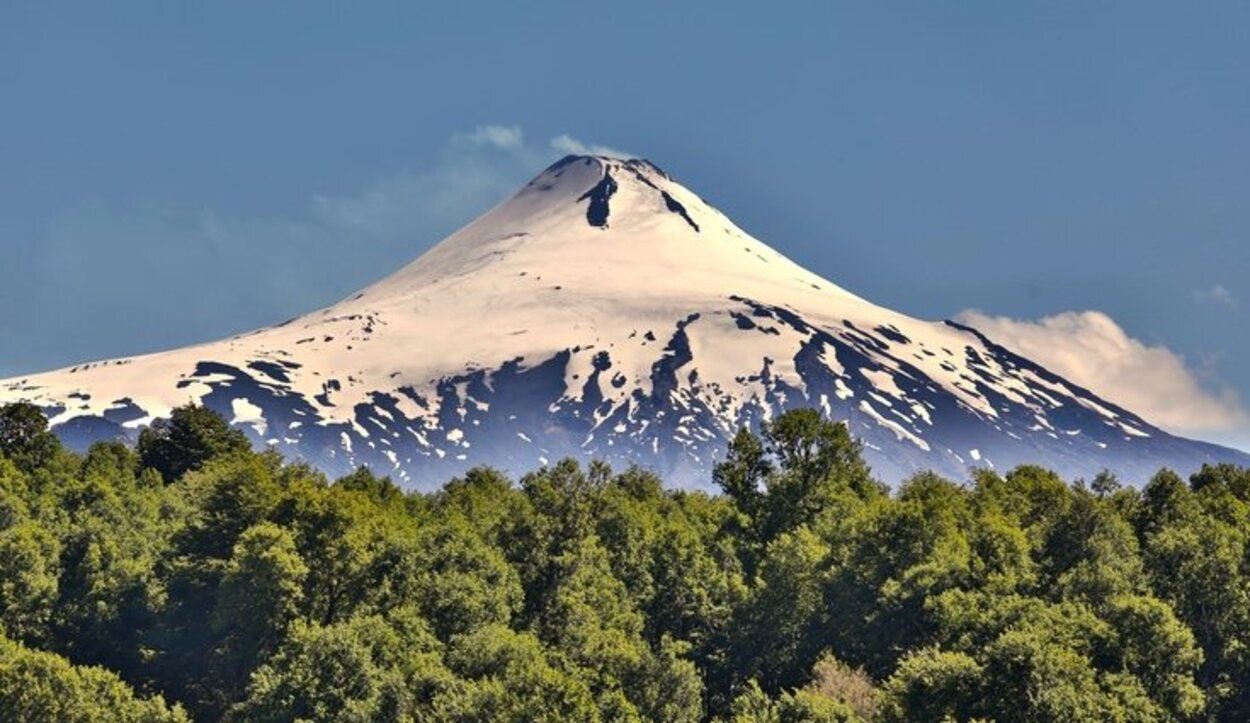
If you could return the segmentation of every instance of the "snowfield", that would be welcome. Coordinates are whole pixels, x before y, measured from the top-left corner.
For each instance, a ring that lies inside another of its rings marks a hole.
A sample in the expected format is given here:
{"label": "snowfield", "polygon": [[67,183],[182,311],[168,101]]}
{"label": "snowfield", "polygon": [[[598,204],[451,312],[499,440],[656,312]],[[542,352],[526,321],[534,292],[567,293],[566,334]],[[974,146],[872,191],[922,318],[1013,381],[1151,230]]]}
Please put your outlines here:
{"label": "snowfield", "polygon": [[282,324],[214,342],[156,354],[96,362],[0,382],[0,402],[27,400],[43,406],[57,432],[72,445],[137,434],[138,428],[190,401],[209,405],[260,443],[338,474],[364,463],[411,486],[433,487],[473,465],[489,464],[516,474],[569,455],[653,467],[675,484],[705,487],[728,438],[742,425],[756,425],[790,407],[811,406],[851,425],[879,476],[892,482],[923,468],[962,478],[972,465],[1002,469],[1024,462],[1044,464],[1064,474],[1089,476],[1107,467],[1136,482],[1165,465],[1186,472],[1209,460],[1250,463],[1250,455],[1175,437],[958,324],[914,319],[871,303],[808,271],[750,235],[648,161],[571,155],[547,169],[511,197],[392,275],[340,302]]}

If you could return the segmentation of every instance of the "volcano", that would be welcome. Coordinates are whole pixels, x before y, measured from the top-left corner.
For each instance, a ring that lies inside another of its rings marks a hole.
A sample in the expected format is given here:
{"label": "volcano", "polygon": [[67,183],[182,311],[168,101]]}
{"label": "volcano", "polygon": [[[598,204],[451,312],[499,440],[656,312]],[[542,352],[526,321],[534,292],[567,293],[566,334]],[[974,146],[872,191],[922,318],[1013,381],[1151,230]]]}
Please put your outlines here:
{"label": "volcano", "polygon": [[29,401],[41,406],[66,444],[80,448],[100,439],[133,438],[142,427],[188,401],[207,405],[262,444],[336,475],[364,464],[410,488],[433,488],[472,466],[490,465],[515,475],[566,457],[653,468],[675,486],[706,487],[729,438],[742,426],[754,428],[787,409],[809,406],[848,424],[877,475],[891,483],[925,468],[962,479],[971,467],[1007,468],[1027,462],[1046,466],[1068,476],[1089,476],[1105,468],[1138,482],[1165,465],[1186,473],[1209,461],[1250,464],[1250,455],[1210,444],[1179,438],[958,323],[914,319],[867,301],[796,264],[750,235],[648,160],[570,155],[545,170],[509,198],[395,273],[338,303],[280,324],[214,342],[155,354],[93,362],[0,382],[0,402]]}

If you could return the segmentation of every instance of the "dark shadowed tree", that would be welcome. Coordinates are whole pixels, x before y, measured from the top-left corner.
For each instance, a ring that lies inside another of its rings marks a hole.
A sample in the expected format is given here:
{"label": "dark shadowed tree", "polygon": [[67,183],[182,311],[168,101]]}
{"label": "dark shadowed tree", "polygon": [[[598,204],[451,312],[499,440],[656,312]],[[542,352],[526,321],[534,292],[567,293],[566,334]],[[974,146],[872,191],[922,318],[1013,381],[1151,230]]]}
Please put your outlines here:
{"label": "dark shadowed tree", "polygon": [[188,404],[174,409],[169,418],[157,420],[140,434],[137,451],[143,466],[157,470],[166,481],[170,482],[190,471],[199,469],[210,459],[216,456],[250,450],[250,444],[243,432],[231,428],[221,416],[206,407]]}
{"label": "dark shadowed tree", "polygon": [[48,429],[47,420],[41,410],[33,404],[21,402],[0,406],[0,454],[9,458],[20,468],[28,472],[47,464],[56,453],[60,446],[59,441]]}

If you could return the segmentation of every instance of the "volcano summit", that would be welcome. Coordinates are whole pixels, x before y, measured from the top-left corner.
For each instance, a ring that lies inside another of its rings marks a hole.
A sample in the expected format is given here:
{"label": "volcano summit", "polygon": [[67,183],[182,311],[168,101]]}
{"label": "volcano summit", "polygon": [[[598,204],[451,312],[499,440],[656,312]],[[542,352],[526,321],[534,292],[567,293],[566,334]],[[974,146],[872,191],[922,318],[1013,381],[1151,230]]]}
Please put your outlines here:
{"label": "volcano summit", "polygon": [[849,424],[876,473],[889,482],[925,468],[962,478],[969,467],[1038,463],[1072,477],[1109,468],[1136,482],[1165,465],[1186,473],[1204,462],[1250,463],[1250,455],[1176,437],[959,324],[918,320],[871,303],[806,270],[754,238],[647,160],[571,155],[554,164],[509,198],[392,275],[326,309],[222,341],[0,381],[0,403],[26,399],[45,409],[56,432],[72,446],[136,434],[138,429],[188,401],[214,408],[260,443],[338,475],[363,463],[412,487],[433,487],[473,465],[491,465],[515,474],[568,456],[652,467],[678,485],[706,486],[715,461],[740,425],[754,426],[786,409],[808,405]]}

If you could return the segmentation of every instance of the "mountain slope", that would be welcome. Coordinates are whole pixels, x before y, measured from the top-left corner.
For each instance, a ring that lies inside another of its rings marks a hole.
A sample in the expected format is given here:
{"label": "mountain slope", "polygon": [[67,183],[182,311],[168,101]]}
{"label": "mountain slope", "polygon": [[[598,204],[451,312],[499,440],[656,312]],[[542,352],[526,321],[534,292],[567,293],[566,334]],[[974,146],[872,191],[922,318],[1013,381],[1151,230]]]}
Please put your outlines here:
{"label": "mountain slope", "polygon": [[492,464],[515,473],[568,455],[653,466],[681,485],[707,485],[712,463],[732,433],[795,406],[813,406],[852,425],[877,473],[892,481],[923,467],[962,477],[970,466],[1006,467],[1029,461],[1072,475],[1090,475],[1106,466],[1138,481],[1164,464],[1188,470],[1206,461],[1250,461],[1238,452],[1173,436],[958,324],[917,320],[873,304],[800,267],[755,239],[648,161],[572,155],[551,166],[514,195],[391,276],[326,309],[230,339],[156,354],[104,361],[0,382],[0,402],[27,399],[46,408],[57,431],[73,445],[130,433],[177,405],[196,400],[220,411],[258,440],[338,474],[363,463],[413,485],[432,486],[473,464]]}

